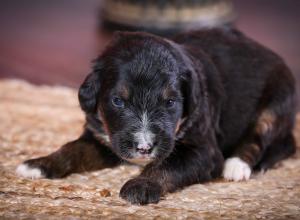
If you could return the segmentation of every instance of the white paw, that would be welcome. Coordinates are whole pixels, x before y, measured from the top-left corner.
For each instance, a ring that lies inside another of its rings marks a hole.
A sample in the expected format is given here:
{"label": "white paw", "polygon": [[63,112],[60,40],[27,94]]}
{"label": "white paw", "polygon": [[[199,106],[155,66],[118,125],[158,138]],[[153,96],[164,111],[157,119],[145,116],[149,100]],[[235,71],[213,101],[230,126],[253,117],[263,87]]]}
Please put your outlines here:
{"label": "white paw", "polygon": [[238,157],[234,157],[232,158],[228,158],[225,162],[223,173],[223,177],[228,180],[239,181],[244,180],[248,180],[250,177],[251,173],[251,169],[249,165]]}
{"label": "white paw", "polygon": [[31,168],[26,164],[22,163],[24,164],[21,164],[17,167],[16,172],[18,175],[23,177],[28,178],[34,179],[43,178],[44,176],[42,174],[41,170],[38,168]]}

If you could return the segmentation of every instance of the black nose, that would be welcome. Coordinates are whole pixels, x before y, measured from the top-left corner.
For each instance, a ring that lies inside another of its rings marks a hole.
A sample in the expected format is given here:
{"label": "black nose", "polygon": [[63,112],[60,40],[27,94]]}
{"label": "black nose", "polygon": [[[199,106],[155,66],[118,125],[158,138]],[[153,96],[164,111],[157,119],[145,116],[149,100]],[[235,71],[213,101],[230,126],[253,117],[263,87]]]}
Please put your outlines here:
{"label": "black nose", "polygon": [[153,146],[148,144],[147,145],[137,146],[137,152],[139,152],[141,154],[150,154],[152,152]]}

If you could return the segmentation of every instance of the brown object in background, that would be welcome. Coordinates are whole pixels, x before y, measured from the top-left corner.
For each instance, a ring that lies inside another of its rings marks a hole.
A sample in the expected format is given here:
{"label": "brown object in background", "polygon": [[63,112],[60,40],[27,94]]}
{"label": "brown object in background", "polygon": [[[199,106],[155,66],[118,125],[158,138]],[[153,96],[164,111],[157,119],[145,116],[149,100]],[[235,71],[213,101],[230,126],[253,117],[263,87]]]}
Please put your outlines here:
{"label": "brown object in background", "polygon": [[162,35],[169,35],[178,32],[193,29],[198,29],[204,27],[213,27],[230,24],[233,20],[235,16],[233,5],[231,0],[162,0],[121,0],[105,0],[103,5],[102,18],[104,27],[109,30],[119,30],[146,31]]}

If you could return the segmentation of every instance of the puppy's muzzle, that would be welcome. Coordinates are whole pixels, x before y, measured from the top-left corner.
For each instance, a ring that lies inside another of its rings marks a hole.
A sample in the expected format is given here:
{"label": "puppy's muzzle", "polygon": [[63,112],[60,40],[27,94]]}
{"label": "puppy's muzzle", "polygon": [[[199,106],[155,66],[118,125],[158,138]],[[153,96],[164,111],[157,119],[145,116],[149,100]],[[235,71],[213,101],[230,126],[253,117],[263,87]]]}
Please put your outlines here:
{"label": "puppy's muzzle", "polygon": [[138,145],[136,148],[137,152],[142,155],[144,155],[151,154],[151,153],[153,149],[153,144],[149,143],[148,144]]}

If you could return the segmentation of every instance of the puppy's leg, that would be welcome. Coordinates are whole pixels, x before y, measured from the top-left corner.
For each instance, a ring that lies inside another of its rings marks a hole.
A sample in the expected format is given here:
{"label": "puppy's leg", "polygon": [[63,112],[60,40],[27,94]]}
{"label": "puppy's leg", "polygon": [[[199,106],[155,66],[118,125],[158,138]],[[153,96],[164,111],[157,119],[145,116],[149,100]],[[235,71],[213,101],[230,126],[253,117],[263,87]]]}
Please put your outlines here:
{"label": "puppy's leg", "polygon": [[290,150],[285,150],[282,148],[294,148],[294,144],[283,144],[283,141],[277,141],[280,140],[284,140],[289,137],[287,141],[291,142],[291,138],[293,138],[291,134],[292,126],[292,122],[288,116],[281,116],[274,111],[269,109],[265,109],[259,116],[253,129],[245,140],[237,149],[234,154],[230,158],[226,159],[224,167],[223,175],[225,179],[237,181],[249,179],[253,168],[257,166],[258,164],[266,154],[272,155],[272,158],[283,158],[288,157],[280,154],[285,154],[285,152]]}
{"label": "puppy's leg", "polygon": [[146,166],[140,175],[136,178],[132,179],[125,183],[120,192],[120,196],[124,199],[135,204],[140,204],[157,203],[164,194],[168,192],[172,192],[176,190],[192,184],[204,182],[216,177],[220,176],[222,172],[224,159],[221,153],[217,147],[208,144],[200,146],[195,146],[180,144],[178,144],[172,154],[166,159],[159,164],[150,164]]}
{"label": "puppy's leg", "polygon": [[256,165],[255,170],[261,170],[263,171],[268,169],[274,166],[277,162],[286,158],[294,154],[296,150],[296,145],[294,137],[292,133],[289,133],[285,138],[274,141],[266,150],[263,157],[261,161]]}
{"label": "puppy's leg", "polygon": [[60,149],[53,153],[47,156],[29,160],[26,161],[17,167],[16,171],[19,175],[30,178],[61,178],[66,176],[72,173],[76,173],[86,171],[96,170],[108,167],[112,167],[116,165],[120,162],[120,159],[111,152],[107,147],[103,146],[87,131],[80,138],[76,140],[63,145]]}
{"label": "puppy's leg", "polygon": [[238,147],[235,152],[231,157],[226,159],[224,167],[223,175],[224,179],[237,181],[244,180],[248,180],[255,165],[256,166],[263,156],[265,151],[270,143],[272,143],[274,137],[277,132],[279,124],[278,121],[278,117],[272,110],[266,109],[262,111],[255,124],[254,127],[242,143]]}
{"label": "puppy's leg", "polygon": [[293,76],[285,65],[278,64],[271,74],[269,78],[265,83],[265,87],[259,101],[258,111],[258,115],[253,125],[249,129],[248,135],[236,150],[232,157],[227,159],[224,167],[223,176],[227,179],[237,181],[250,178],[251,170],[261,161],[265,154],[272,154],[273,159],[277,155],[278,160],[287,157],[283,155],[287,150],[282,150],[278,151],[278,144],[282,144],[282,148],[294,148],[293,144],[283,144],[284,140],[291,136],[295,118],[295,111],[296,107],[295,96],[295,82]]}

